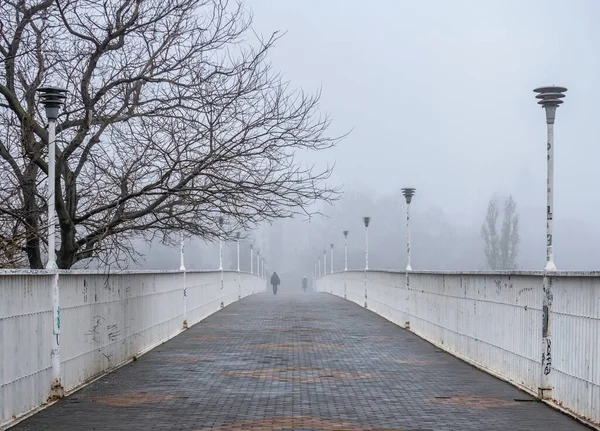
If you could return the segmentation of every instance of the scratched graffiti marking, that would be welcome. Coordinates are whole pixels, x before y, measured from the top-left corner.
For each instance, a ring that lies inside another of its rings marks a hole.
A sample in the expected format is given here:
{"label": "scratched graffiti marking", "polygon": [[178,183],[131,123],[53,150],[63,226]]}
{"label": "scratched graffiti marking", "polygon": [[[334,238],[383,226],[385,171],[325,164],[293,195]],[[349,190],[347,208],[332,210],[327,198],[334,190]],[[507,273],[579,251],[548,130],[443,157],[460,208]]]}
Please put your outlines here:
{"label": "scratched graffiti marking", "polygon": [[108,337],[109,341],[113,342],[117,340],[122,332],[118,329],[118,325],[114,324],[115,325],[108,325],[106,328],[108,333]]}
{"label": "scratched graffiti marking", "polygon": [[542,364],[544,368],[544,373],[545,375],[549,375],[551,373],[552,369],[552,355],[551,340],[547,338],[546,343],[546,350],[542,355]]}
{"label": "scratched graffiti marking", "polygon": [[96,343],[101,343],[101,329],[103,326],[105,319],[101,316],[95,316],[92,318],[94,322],[91,329],[84,334],[86,338],[87,343],[91,336],[91,340]]}

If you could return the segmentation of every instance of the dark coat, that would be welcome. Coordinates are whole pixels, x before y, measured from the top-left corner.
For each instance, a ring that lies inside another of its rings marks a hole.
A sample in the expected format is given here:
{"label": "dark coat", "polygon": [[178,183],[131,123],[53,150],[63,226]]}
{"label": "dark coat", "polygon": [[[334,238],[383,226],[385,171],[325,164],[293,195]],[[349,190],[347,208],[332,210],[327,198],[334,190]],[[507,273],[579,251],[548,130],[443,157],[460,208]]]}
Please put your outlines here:
{"label": "dark coat", "polygon": [[274,272],[271,277],[270,282],[271,280],[271,285],[273,285],[278,286],[280,283],[280,279],[276,272]]}

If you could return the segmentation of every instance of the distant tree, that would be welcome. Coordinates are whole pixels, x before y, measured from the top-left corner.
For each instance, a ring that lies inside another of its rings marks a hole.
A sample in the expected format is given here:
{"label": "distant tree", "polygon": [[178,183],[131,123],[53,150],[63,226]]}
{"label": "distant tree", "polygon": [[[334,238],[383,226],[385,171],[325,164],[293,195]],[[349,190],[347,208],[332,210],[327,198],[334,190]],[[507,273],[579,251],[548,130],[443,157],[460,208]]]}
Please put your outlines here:
{"label": "distant tree", "polygon": [[488,267],[492,270],[515,270],[517,266],[516,262],[520,240],[519,231],[519,218],[516,208],[516,203],[511,195],[504,202],[504,213],[500,229],[498,228],[500,211],[497,197],[492,197],[489,202],[486,216],[481,231],[481,235],[484,241],[484,252],[487,259]]}

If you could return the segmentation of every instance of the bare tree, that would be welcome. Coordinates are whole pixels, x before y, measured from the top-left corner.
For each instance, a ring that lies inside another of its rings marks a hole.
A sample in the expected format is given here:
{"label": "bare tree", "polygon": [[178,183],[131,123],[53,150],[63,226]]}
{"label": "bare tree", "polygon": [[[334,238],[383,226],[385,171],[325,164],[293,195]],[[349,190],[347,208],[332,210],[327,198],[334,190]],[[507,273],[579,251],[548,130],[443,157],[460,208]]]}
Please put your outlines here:
{"label": "bare tree", "polygon": [[492,270],[514,270],[517,266],[517,258],[520,239],[519,232],[519,217],[516,211],[516,203],[511,195],[504,201],[504,212],[500,232],[498,232],[498,223],[499,215],[498,200],[496,197],[492,197],[489,202],[486,216],[481,231],[482,238],[484,239],[484,251],[487,259],[488,267]]}
{"label": "bare tree", "polygon": [[[297,151],[317,151],[333,147],[340,139],[327,136],[328,118],[318,115],[319,94],[309,95],[294,89],[271,69],[266,56],[280,35],[274,34],[251,45],[245,41],[251,33],[251,18],[238,3],[216,0],[4,0],[0,13],[0,157],[0,239],[10,246],[12,260],[25,257],[32,268],[41,268],[46,226],[47,134],[34,92],[43,84],[58,84],[70,90],[67,104],[57,123],[57,154],[56,205],[59,233],[58,266],[63,269],[93,258],[107,260],[131,257],[135,252],[130,240],[140,236],[149,240],[157,236],[168,243],[178,238],[180,231],[207,239],[232,238],[233,232],[251,229],[262,221],[308,212],[314,202],[336,200],[339,190],[326,184],[331,168],[319,170],[295,160]],[[227,229],[219,229],[214,221],[219,216],[225,216]]]}

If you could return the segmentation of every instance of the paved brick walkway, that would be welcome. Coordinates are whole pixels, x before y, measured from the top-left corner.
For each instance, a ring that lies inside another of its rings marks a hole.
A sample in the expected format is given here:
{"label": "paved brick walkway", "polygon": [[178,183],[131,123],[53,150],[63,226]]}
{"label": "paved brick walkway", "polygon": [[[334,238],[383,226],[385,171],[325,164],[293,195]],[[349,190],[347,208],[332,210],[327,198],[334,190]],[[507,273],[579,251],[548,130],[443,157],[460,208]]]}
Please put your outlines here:
{"label": "paved brick walkway", "polygon": [[311,293],[294,295],[281,293],[276,297],[266,294],[251,297],[230,306],[132,363],[101,379],[18,425],[15,430],[377,430],[387,429],[408,431],[513,430],[575,431],[588,429],[510,386],[442,352],[414,335],[351,303],[328,295]]}

